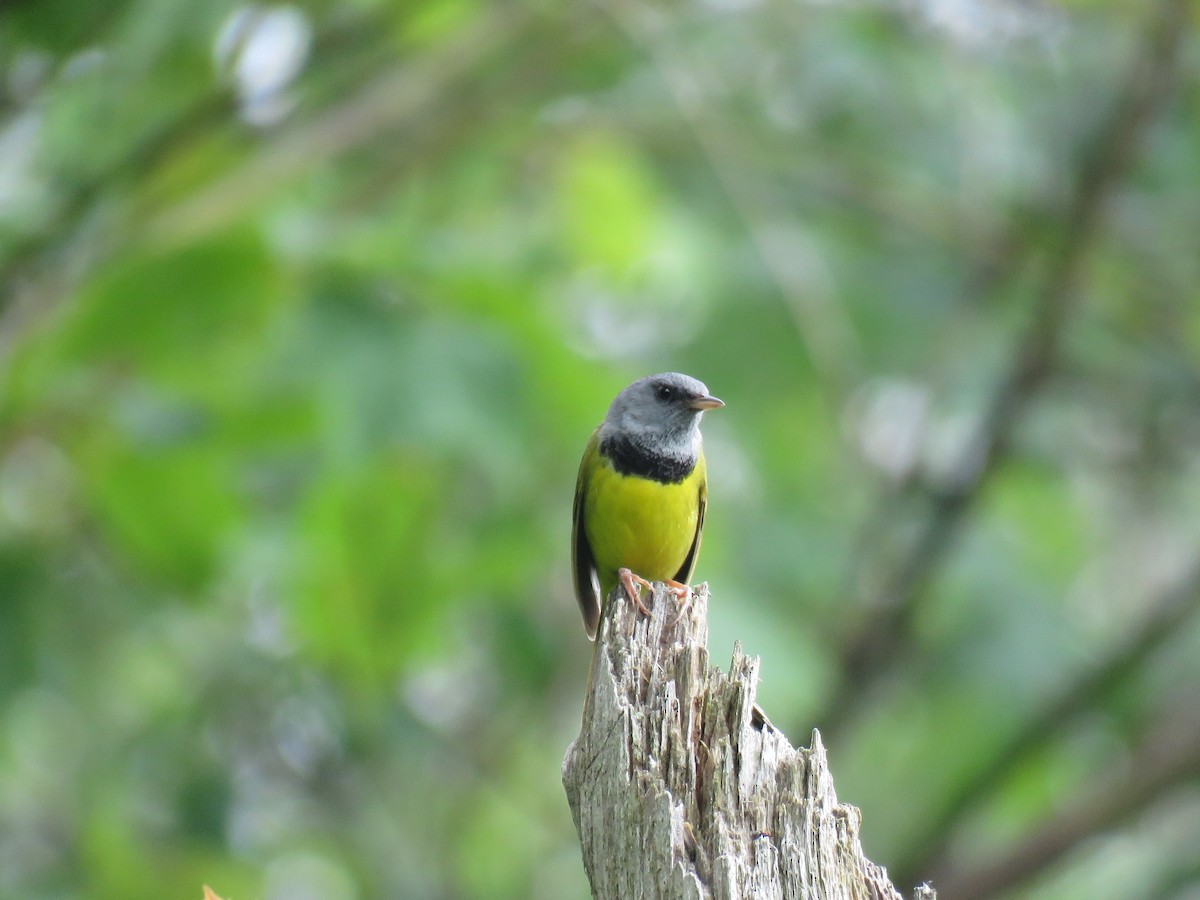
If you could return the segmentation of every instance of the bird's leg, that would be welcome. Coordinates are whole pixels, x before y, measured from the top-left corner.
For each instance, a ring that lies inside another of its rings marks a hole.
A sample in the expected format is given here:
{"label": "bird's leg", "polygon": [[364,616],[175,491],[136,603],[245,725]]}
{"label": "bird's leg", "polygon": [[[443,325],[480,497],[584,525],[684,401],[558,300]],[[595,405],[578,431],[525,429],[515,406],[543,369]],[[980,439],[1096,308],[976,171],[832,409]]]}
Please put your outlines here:
{"label": "bird's leg", "polygon": [[622,567],[618,571],[619,580],[630,599],[645,616],[651,617],[650,611],[641,600],[640,593],[640,588],[645,587],[653,590],[653,585],[645,579],[633,573],[630,569]]}

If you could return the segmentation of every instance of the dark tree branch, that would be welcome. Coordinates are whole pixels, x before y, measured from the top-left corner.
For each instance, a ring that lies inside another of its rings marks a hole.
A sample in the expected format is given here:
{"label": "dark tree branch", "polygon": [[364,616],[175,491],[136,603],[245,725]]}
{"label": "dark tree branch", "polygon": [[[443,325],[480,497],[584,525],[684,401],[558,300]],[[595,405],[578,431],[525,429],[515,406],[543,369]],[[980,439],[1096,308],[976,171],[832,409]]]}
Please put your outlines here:
{"label": "dark tree branch", "polygon": [[1036,295],[1032,318],[1019,340],[1011,367],[1000,381],[973,436],[948,477],[939,483],[913,482],[900,487],[900,494],[922,494],[928,506],[921,526],[895,565],[885,573],[864,604],[863,626],[850,638],[842,655],[842,672],[819,723],[829,731],[849,719],[856,707],[910,643],[912,623],[933,577],[948,555],[982,489],[1008,451],[1015,428],[1056,365],[1066,325],[1073,308],[1076,289],[1090,249],[1100,229],[1106,202],[1131,171],[1140,143],[1174,82],[1182,36],[1185,32],[1187,0],[1163,0],[1129,72],[1122,95],[1086,147],[1062,221],[1057,244],[1047,256],[1045,273]]}
{"label": "dark tree branch", "polygon": [[1123,759],[1110,770],[1090,780],[1096,786],[1086,798],[1058,813],[1007,851],[979,865],[934,872],[940,888],[947,896],[983,899],[1027,882],[1048,868],[1084,840],[1140,812],[1178,784],[1200,777],[1200,710],[1193,696],[1181,697],[1135,751],[1130,759]]}
{"label": "dark tree branch", "polygon": [[1180,897],[1200,895],[1200,856],[1195,856],[1189,859],[1181,859],[1147,892],[1145,900],[1179,900]]}
{"label": "dark tree branch", "polygon": [[914,849],[897,867],[901,881],[943,867],[955,824],[1006,781],[1024,762],[1062,733],[1063,729],[1126,681],[1135,672],[1200,610],[1200,564],[1196,564],[1182,580],[1161,596],[1139,625],[1101,661],[1084,673],[1055,699],[1034,715],[1005,741],[995,747],[992,754],[973,774],[950,793],[941,811],[915,827],[916,836],[910,845]]}

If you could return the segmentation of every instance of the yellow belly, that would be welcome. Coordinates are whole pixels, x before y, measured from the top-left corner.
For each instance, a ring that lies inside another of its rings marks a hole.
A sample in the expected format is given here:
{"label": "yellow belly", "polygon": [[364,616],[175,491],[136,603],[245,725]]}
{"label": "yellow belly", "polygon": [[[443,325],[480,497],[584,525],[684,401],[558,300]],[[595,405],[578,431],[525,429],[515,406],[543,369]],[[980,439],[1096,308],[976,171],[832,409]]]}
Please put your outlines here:
{"label": "yellow belly", "polygon": [[701,480],[705,476],[702,462],[679,484],[663,484],[648,479],[618,474],[605,460],[600,460],[589,480],[584,513],[584,525],[604,594],[616,584],[618,568],[625,567],[649,580],[673,579],[684,564],[696,534]]}

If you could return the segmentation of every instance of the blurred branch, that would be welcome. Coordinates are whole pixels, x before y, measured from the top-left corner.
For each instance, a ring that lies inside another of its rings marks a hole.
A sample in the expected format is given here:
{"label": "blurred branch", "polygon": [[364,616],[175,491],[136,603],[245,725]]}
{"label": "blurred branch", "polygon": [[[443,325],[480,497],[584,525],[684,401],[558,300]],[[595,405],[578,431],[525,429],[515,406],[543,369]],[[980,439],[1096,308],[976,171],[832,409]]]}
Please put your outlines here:
{"label": "blurred branch", "polygon": [[950,793],[941,811],[915,828],[916,836],[910,845],[914,850],[896,866],[902,883],[931,870],[944,867],[953,827],[968,811],[993,792],[1027,759],[1062,733],[1067,726],[1122,684],[1200,610],[1200,562],[1196,562],[1178,583],[1161,595],[1141,623],[1100,662],[1083,674],[1054,700],[1046,705],[1005,741],[994,748],[990,759],[984,761],[974,774]]}
{"label": "blurred branch", "polygon": [[1178,860],[1173,868],[1169,870],[1161,880],[1146,893],[1145,900],[1178,900],[1182,897],[1200,896],[1200,856],[1194,856],[1190,858]]}
{"label": "blurred branch", "polygon": [[[233,121],[234,100],[226,86],[215,80],[194,97],[192,102],[178,107],[156,127],[132,140],[126,152],[86,178],[72,177],[71,173],[56,172],[55,183],[57,201],[45,221],[21,234],[0,254],[0,316],[15,299],[17,284],[31,277],[38,261],[75,237],[77,227],[103,199],[134,182],[144,184],[162,163],[214,128]],[[88,29],[88,43],[119,53],[119,38],[115,36],[126,10],[119,4],[113,4]],[[316,38],[316,53],[327,52],[341,63],[352,57],[349,49],[344,46],[345,26],[337,34],[321,33]],[[382,23],[371,17],[360,24],[359,38],[379,32]],[[60,69],[70,65],[68,58],[60,61]],[[59,268],[53,261],[47,261],[48,268]],[[44,90],[54,90],[52,82]]]}
{"label": "blurred branch", "polygon": [[860,702],[910,643],[912,624],[931,579],[948,554],[984,484],[1006,454],[1015,428],[1057,363],[1063,336],[1090,246],[1099,231],[1106,201],[1131,171],[1138,147],[1174,81],[1186,18],[1187,0],[1162,0],[1110,115],[1091,138],[1078,168],[1056,245],[1050,249],[1029,324],[1019,339],[1011,366],[1001,379],[973,435],[948,477],[937,483],[915,479],[897,488],[896,496],[919,494],[928,506],[922,524],[898,560],[881,577],[863,605],[863,624],[843,650],[840,678],[818,723],[831,730],[849,719]]}
{"label": "blurred branch", "polygon": [[[225,91],[215,90],[198,95],[190,105],[181,108],[160,125],[132,144],[127,152],[107,166],[84,178],[58,172],[54,187],[58,194],[53,208],[44,221],[19,235],[0,254],[0,314],[4,314],[15,299],[17,285],[24,273],[38,258],[74,235],[76,226],[113,184],[124,184],[130,179],[141,176],[171,151],[193,137],[199,128],[209,125],[229,105]],[[104,44],[104,37],[97,37],[97,43]]]}
{"label": "blurred branch", "polygon": [[1191,693],[1178,699],[1132,755],[1090,780],[1095,787],[1088,797],[1053,816],[1044,825],[989,862],[957,869],[950,868],[937,873],[939,887],[946,896],[981,898],[990,897],[1033,879],[1081,842],[1143,810],[1178,784],[1200,777],[1200,709]]}
{"label": "blurred branch", "polygon": [[157,217],[147,231],[165,243],[184,242],[227,225],[297,177],[316,170],[342,154],[404,124],[411,126],[447,96],[455,82],[511,46],[528,25],[531,16],[525,7],[504,5],[488,7],[452,38],[437,44],[423,55],[393,67],[360,88],[358,95],[340,100],[311,121],[289,128],[263,146],[240,167]]}
{"label": "blurred branch", "polygon": [[[240,166],[139,226],[139,239],[159,243],[186,242],[235,221],[296,177],[381,134],[406,128],[428,138],[429,128],[413,129],[413,120],[424,113],[470,70],[508,45],[528,22],[528,15],[492,12],[476,19],[458,37],[428,51],[425,56],[396,67],[394,63],[347,100],[333,96],[328,108],[307,124],[281,129],[275,138],[252,150]],[[57,306],[53,299],[70,294],[70,286],[59,283],[68,269],[57,258],[103,201],[135,177],[141,182],[197,135],[230,117],[231,101],[226,91],[216,85],[131,147],[115,164],[81,182],[61,188],[61,200],[46,224],[20,237],[0,258],[0,361],[18,337]],[[107,228],[104,240],[113,240],[113,235],[127,236],[127,228]],[[91,257],[106,255],[106,248],[88,248]],[[321,35],[320,45],[331,39]]]}
{"label": "blurred branch", "polygon": [[[0,364],[2,368],[9,349],[34,321],[50,314],[57,308],[57,301],[70,293],[70,284],[62,285],[63,279],[69,279],[73,267],[63,264],[70,245],[78,240],[81,226],[89,221],[93,213],[114,190],[150,171],[200,131],[219,119],[229,104],[225,92],[214,90],[204,94],[135,144],[110,166],[83,180],[60,179],[56,187],[60,192],[56,205],[43,222],[18,237],[0,257]],[[89,248],[89,259],[97,255],[96,248]]]}

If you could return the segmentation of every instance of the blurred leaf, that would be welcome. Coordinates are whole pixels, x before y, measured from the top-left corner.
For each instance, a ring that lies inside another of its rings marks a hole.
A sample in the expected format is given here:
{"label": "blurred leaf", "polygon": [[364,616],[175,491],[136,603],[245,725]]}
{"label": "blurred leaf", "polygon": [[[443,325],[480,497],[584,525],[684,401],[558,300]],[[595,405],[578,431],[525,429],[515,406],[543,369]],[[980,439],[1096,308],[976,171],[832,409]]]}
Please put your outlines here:
{"label": "blurred leaf", "polygon": [[177,587],[194,591],[212,577],[224,542],[243,512],[229,460],[211,454],[205,446],[192,443],[174,447],[136,449],[118,445],[96,445],[86,462],[96,514],[120,549],[147,573]]}
{"label": "blurred leaf", "polygon": [[262,332],[281,297],[281,283],[260,242],[250,235],[232,233],[164,255],[148,255],[115,265],[79,299],[76,314],[65,335],[63,352],[68,360],[132,368],[169,381],[191,381],[223,362],[222,354]]}
{"label": "blurred leaf", "polygon": [[657,198],[651,179],[632,149],[615,135],[596,133],[576,141],[567,148],[559,177],[559,191],[565,230],[564,236],[580,267],[598,266],[617,278],[628,277],[644,260],[652,232]]}
{"label": "blurred leaf", "polygon": [[301,546],[296,577],[295,610],[297,627],[314,655],[369,689],[381,688],[395,674],[408,655],[433,636],[431,631],[441,612],[440,592],[450,587],[451,571],[431,566],[430,536],[447,483],[436,467],[420,461],[396,456],[381,458],[355,472],[322,484],[308,500],[299,518]]}

